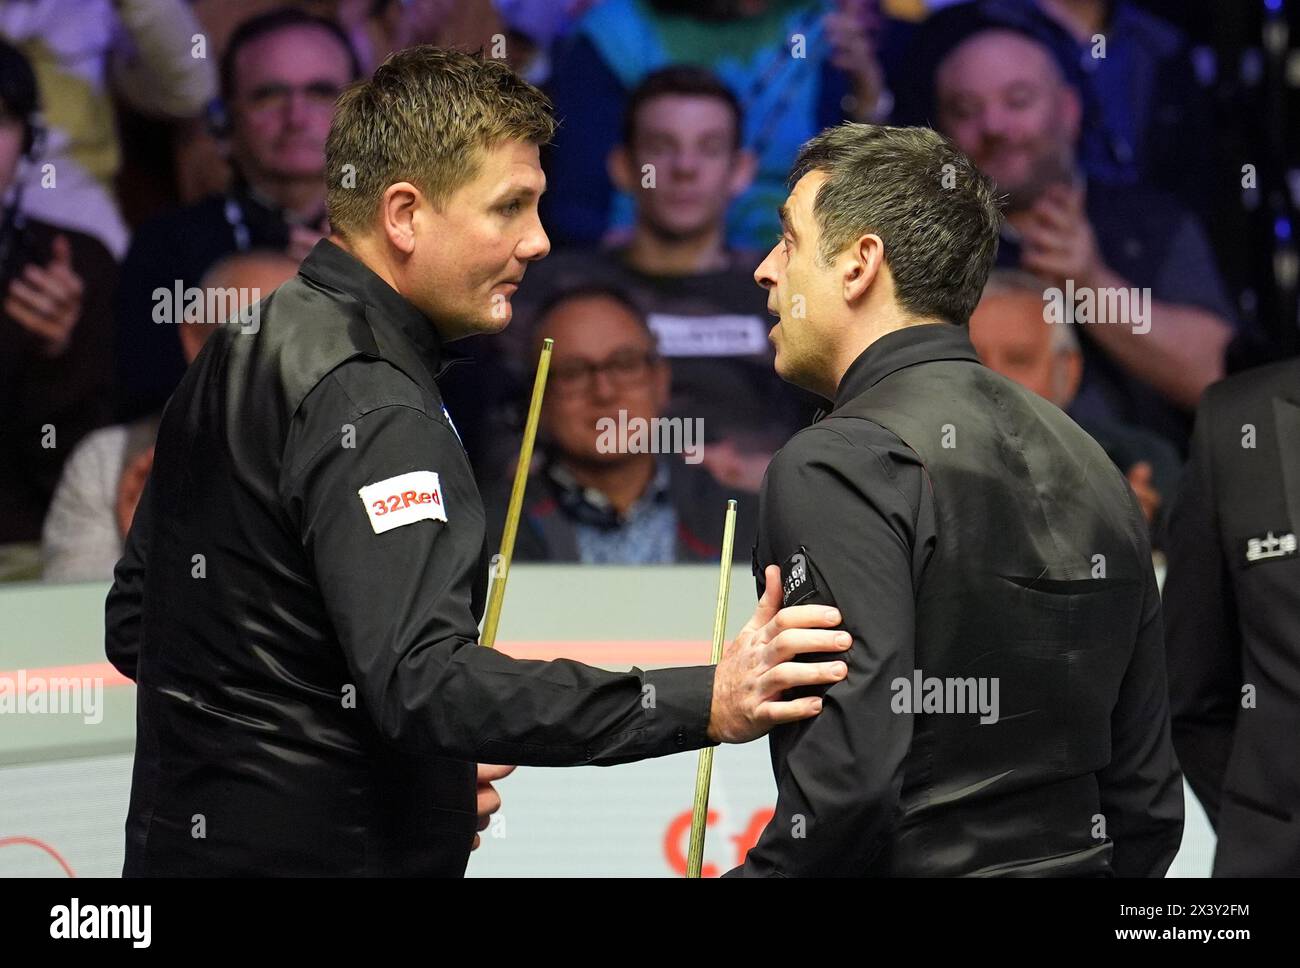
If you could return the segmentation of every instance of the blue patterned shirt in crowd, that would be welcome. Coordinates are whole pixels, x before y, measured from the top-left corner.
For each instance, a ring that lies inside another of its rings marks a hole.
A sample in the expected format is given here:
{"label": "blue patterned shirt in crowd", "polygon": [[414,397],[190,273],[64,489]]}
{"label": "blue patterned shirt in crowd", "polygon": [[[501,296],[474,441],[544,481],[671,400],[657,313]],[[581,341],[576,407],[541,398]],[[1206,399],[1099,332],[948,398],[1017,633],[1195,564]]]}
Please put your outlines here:
{"label": "blue patterned shirt in crowd", "polygon": [[583,564],[667,564],[676,561],[677,514],[669,495],[669,466],[661,460],[657,465],[655,475],[645,493],[622,515],[617,515],[603,494],[591,487],[581,490],[584,501],[603,513],[617,516],[617,523],[612,526],[589,523],[580,520],[575,524],[576,538],[580,560]]}

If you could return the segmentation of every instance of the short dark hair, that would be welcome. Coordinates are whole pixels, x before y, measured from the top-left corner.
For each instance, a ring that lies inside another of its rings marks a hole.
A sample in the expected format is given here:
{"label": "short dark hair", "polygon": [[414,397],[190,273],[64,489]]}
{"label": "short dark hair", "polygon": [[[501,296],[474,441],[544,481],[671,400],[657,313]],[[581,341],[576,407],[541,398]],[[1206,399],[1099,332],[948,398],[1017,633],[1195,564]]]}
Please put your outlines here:
{"label": "short dark hair", "polygon": [[220,95],[227,108],[234,94],[235,80],[235,64],[239,50],[260,38],[284,30],[298,28],[310,28],[324,30],[336,39],[347,55],[353,81],[360,78],[363,73],[359,58],[348,36],[336,22],[295,8],[290,7],[276,9],[250,18],[239,25],[229,38],[219,63],[219,85]]}
{"label": "short dark hair", "polygon": [[666,95],[707,97],[718,99],[726,105],[734,120],[733,146],[739,147],[743,140],[743,110],[737,96],[714,73],[704,68],[687,65],[675,65],[651,72],[633,90],[629,96],[624,116],[623,144],[630,147],[634,141],[638,113],[650,99]]}
{"label": "short dark hair", "polygon": [[880,235],[901,308],[917,316],[939,318],[965,326],[977,305],[997,252],[1001,214],[993,184],[955,145],[931,129],[922,127],[900,128],[868,124],[846,123],[827,129],[802,146],[788,180],[791,187],[809,172],[820,171],[829,176],[817,193],[813,209],[821,234],[818,258],[825,266],[862,234]]}

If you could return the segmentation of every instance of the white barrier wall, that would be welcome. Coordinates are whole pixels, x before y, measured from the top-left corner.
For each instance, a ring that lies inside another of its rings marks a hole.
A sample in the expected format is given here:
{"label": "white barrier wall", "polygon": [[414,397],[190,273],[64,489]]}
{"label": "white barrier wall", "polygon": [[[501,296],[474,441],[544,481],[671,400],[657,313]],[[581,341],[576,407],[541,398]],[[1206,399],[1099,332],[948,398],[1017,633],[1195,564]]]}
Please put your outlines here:
{"label": "white barrier wall", "polygon": [[[0,876],[117,876],[122,864],[122,831],[127,805],[134,734],[134,690],[103,661],[102,643],[103,584],[0,587],[0,677],[24,677],[29,688],[61,679],[91,684],[79,710],[64,696],[64,711],[0,713]],[[696,763],[695,752],[611,768],[520,769],[500,785],[504,805],[470,862],[470,876],[682,876]],[[717,574],[714,567],[598,568],[520,565],[513,568],[499,637],[501,648],[517,656],[547,658],[564,655],[616,669],[707,662]],[[765,740],[742,747],[722,747],[716,753],[705,875],[722,872],[738,864],[771,815],[775,791]],[[1185,838],[1171,876],[1205,876],[1210,870],[1214,837],[1189,791]],[[732,635],[750,616],[755,600],[752,576],[740,568],[734,574],[728,627]]]}

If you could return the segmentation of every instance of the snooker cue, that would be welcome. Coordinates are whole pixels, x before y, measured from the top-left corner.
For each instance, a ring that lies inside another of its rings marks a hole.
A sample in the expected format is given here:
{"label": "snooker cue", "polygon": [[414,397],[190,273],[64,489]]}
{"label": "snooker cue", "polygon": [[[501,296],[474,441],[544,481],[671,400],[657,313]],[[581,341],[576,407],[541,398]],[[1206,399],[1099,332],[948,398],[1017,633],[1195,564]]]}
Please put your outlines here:
{"label": "snooker cue", "polygon": [[496,568],[485,614],[484,624],[479,643],[489,648],[494,646],[522,505],[539,419],[554,339],[545,338],[539,360],[530,405],[514,479]]}
{"label": "snooker cue", "polygon": [[[687,878],[699,878],[701,874],[714,748],[708,745],[700,750],[698,764],[688,853]],[[716,666],[721,659],[727,619],[737,502],[729,499],[727,504],[720,564],[719,582],[712,641],[711,663]]]}

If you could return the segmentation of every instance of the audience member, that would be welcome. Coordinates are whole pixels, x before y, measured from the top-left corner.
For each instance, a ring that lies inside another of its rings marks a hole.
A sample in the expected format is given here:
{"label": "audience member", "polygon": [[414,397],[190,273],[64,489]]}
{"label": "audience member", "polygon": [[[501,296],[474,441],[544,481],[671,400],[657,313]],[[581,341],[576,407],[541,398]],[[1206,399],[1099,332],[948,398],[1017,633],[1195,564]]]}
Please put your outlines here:
{"label": "audience member", "polygon": [[117,269],[108,249],[91,236],[31,217],[22,170],[32,164],[38,103],[36,78],[29,62],[15,47],[0,41],[0,198],[4,199],[0,222],[0,414],[0,505],[5,509],[0,521],[0,578],[35,577],[35,544],[65,458],[84,435],[110,420],[111,340],[110,300]]}
{"label": "audience member", "polygon": [[1181,471],[1179,456],[1172,444],[1149,431],[1112,420],[1075,416],[1073,409],[1084,365],[1074,325],[1046,322],[1041,281],[1021,270],[994,270],[970,322],[970,338],[985,365],[1044,397],[1071,415],[1103,448],[1129,480],[1149,524],[1159,538],[1157,523],[1174,496]]}
{"label": "audience member", "polygon": [[[92,432],[74,450],[65,465],[42,529],[42,577],[47,581],[110,580],[152,463],[153,445],[160,415],[154,414],[126,424],[111,425]],[[298,262],[286,254],[272,251],[254,251],[227,256],[209,270],[200,283],[206,315],[187,320],[178,314],[173,326],[187,364],[192,362],[217,327],[268,294],[296,273]],[[255,327],[246,326],[245,333],[253,336]],[[216,308],[213,315],[206,314],[207,306]]]}
{"label": "audience member", "polygon": [[128,232],[114,194],[114,180],[122,160],[111,96],[115,95],[141,114],[179,120],[200,114],[217,90],[211,60],[194,54],[199,25],[186,0],[23,0],[0,4],[0,35],[23,51],[31,61],[47,101],[45,123],[47,134],[41,162],[25,173],[29,214],[38,219],[78,230],[97,239],[119,260],[127,250]]}
{"label": "audience member", "polygon": [[[555,341],[540,426],[538,459],[528,485],[515,548],[515,560],[607,564],[648,564],[716,560],[720,552],[726,500],[734,496],[713,479],[701,462],[705,445],[696,420],[663,417],[671,381],[670,366],[656,353],[654,336],[636,305],[625,295],[610,289],[585,289],[559,295],[542,313],[533,334],[536,351],[545,336]],[[755,532],[756,500],[739,500],[734,557],[748,561]],[[497,494],[486,501],[493,547],[499,546],[510,492],[504,481]]]}
{"label": "audience member", "polygon": [[128,420],[160,409],[186,368],[178,343],[151,322],[151,301],[156,288],[191,287],[219,259],[232,253],[263,248],[283,250],[299,261],[328,229],[325,218],[324,145],[336,96],[359,73],[359,65],[338,25],[289,8],[246,21],[235,32],[221,59],[222,106],[213,121],[227,143],[237,178],[232,189],[145,224],[138,230],[123,268],[117,304],[117,361],[121,417]]}
{"label": "audience member", "polygon": [[1109,187],[1085,180],[1076,162],[1081,115],[1081,103],[1044,45],[1018,30],[982,30],[963,41],[940,63],[936,80],[939,127],[991,177],[1006,196],[1006,221],[997,264],[1021,267],[1042,278],[1059,314],[1092,322],[1078,327],[1084,356],[1082,384],[1075,407],[1079,416],[1143,426],[1185,448],[1191,412],[1205,387],[1222,376],[1224,350],[1234,331],[1233,315],[1206,236],[1197,219],[1166,194],[1143,187]]}
{"label": "audience member", "polygon": [[649,75],[630,95],[622,140],[609,152],[608,165],[613,182],[636,199],[636,218],[627,244],[613,249],[560,251],[530,269],[515,301],[517,330],[508,331],[516,360],[522,356],[518,340],[527,336],[529,315],[556,292],[584,284],[603,283],[628,292],[656,335],[660,354],[673,362],[669,414],[703,418],[709,441],[710,466],[728,485],[756,492],[771,454],[814,416],[816,401],[779,380],[773,370],[765,292],[754,283],[753,272],[761,256],[728,247],[724,227],[729,206],[749,188],[756,160],[739,142],[743,113],[733,93],[707,70],[677,65]]}

